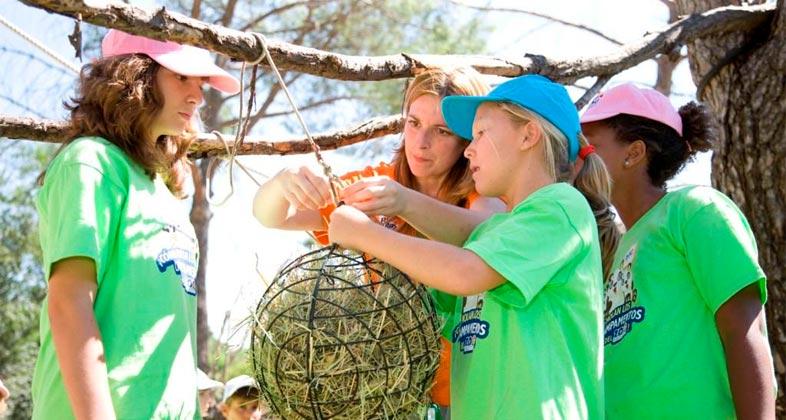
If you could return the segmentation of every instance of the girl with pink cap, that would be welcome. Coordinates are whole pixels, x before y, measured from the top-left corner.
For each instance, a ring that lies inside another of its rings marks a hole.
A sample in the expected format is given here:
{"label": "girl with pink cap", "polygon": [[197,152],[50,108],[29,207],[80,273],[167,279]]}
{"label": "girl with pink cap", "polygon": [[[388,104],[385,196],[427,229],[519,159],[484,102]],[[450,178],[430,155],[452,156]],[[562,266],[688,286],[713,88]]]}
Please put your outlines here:
{"label": "girl with pink cap", "polygon": [[758,262],[756,242],[744,216],[730,199],[710,187],[691,186],[667,192],[666,183],[699,151],[709,151],[718,133],[705,106],[692,102],[676,110],[665,96],[654,90],[625,83],[596,96],[581,119],[583,131],[603,159],[613,179],[612,201],[627,229],[616,252],[611,274],[605,280],[605,369],[607,418],[775,418],[773,363],[768,346],[763,305],[766,299],[766,278]]}
{"label": "girl with pink cap", "polygon": [[102,42],[102,57],[83,67],[75,96],[67,106],[70,111],[70,136],[42,174],[37,203],[44,272],[49,288],[40,319],[41,345],[35,368],[32,387],[34,419],[101,418],[198,418],[196,375],[196,292],[194,283],[199,248],[187,213],[179,202],[189,170],[186,152],[195,135],[204,83],[231,94],[240,90],[238,80],[214,65],[207,51],[170,42],[162,42],[111,30]]}

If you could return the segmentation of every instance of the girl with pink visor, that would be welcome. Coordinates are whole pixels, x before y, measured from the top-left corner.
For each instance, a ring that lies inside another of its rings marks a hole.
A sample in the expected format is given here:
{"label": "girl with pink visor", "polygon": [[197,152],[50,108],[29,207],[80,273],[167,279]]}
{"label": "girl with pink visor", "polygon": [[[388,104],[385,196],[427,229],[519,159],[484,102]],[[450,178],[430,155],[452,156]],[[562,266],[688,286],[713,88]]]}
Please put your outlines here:
{"label": "girl with pink visor", "polygon": [[70,112],[70,136],[42,175],[37,201],[44,273],[49,287],[40,318],[41,345],[32,378],[33,419],[198,418],[196,352],[196,299],[195,278],[198,262],[198,246],[189,217],[179,201],[190,170],[186,153],[196,134],[197,113],[202,102],[205,83],[229,94],[239,91],[239,82],[214,64],[207,51],[110,30],[102,42],[102,57],[83,67],[74,98],[66,105]]}

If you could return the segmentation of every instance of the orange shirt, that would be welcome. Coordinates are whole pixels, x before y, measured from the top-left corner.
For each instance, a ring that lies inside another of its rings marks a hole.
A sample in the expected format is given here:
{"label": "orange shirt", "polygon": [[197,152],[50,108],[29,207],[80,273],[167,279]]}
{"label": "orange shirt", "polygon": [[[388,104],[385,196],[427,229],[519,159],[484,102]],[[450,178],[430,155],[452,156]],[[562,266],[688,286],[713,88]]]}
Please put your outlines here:
{"label": "orange shirt", "polygon": [[[441,346],[440,359],[435,375],[434,382],[431,391],[431,397],[433,402],[441,406],[450,406],[450,377],[451,343],[445,337],[440,337]],[[339,178],[351,184],[363,178],[378,176],[386,176],[395,180],[395,168],[387,163],[382,163],[375,167],[368,166],[362,170],[347,173]],[[377,220],[387,227],[397,230],[405,223],[398,217],[391,218],[381,217]],[[323,230],[313,232],[316,239],[320,244],[325,245],[329,244],[328,232]],[[331,204],[319,210],[326,226],[330,215],[335,209],[335,205]],[[479,195],[473,191],[467,198],[465,207],[468,208]]]}

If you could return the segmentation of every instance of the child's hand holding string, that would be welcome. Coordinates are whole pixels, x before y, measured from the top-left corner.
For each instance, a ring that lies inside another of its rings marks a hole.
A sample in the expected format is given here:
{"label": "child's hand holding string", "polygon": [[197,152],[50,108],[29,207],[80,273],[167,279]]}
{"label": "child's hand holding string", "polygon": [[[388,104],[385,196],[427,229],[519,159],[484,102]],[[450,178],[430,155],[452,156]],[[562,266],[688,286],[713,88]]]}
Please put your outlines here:
{"label": "child's hand holding string", "polygon": [[408,194],[411,191],[397,182],[385,176],[377,176],[363,179],[354,183],[343,190],[340,195],[343,202],[352,206],[368,215],[396,216],[402,214],[406,209]]}
{"label": "child's hand holding string", "polygon": [[364,240],[368,238],[373,229],[384,229],[361,211],[351,205],[341,205],[334,210],[330,216],[330,221],[328,227],[328,235],[331,241],[345,248],[363,250],[363,246]]}

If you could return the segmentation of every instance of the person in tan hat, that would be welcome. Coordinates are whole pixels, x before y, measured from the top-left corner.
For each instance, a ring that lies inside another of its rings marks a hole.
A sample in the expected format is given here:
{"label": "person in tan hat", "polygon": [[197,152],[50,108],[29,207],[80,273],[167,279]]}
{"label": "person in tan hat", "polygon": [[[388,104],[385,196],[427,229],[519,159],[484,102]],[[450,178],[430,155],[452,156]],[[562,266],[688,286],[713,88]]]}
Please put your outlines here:
{"label": "person in tan hat", "polygon": [[44,272],[49,286],[40,321],[41,345],[32,378],[33,419],[113,418],[198,418],[196,362],[196,300],[195,277],[198,261],[198,246],[189,216],[181,207],[185,181],[190,177],[186,153],[196,133],[204,86],[208,85],[230,94],[239,91],[238,80],[214,65],[208,51],[110,30],[102,42],[102,57],[83,67],[74,97],[66,106],[71,113],[67,139],[42,175],[37,203]]}

